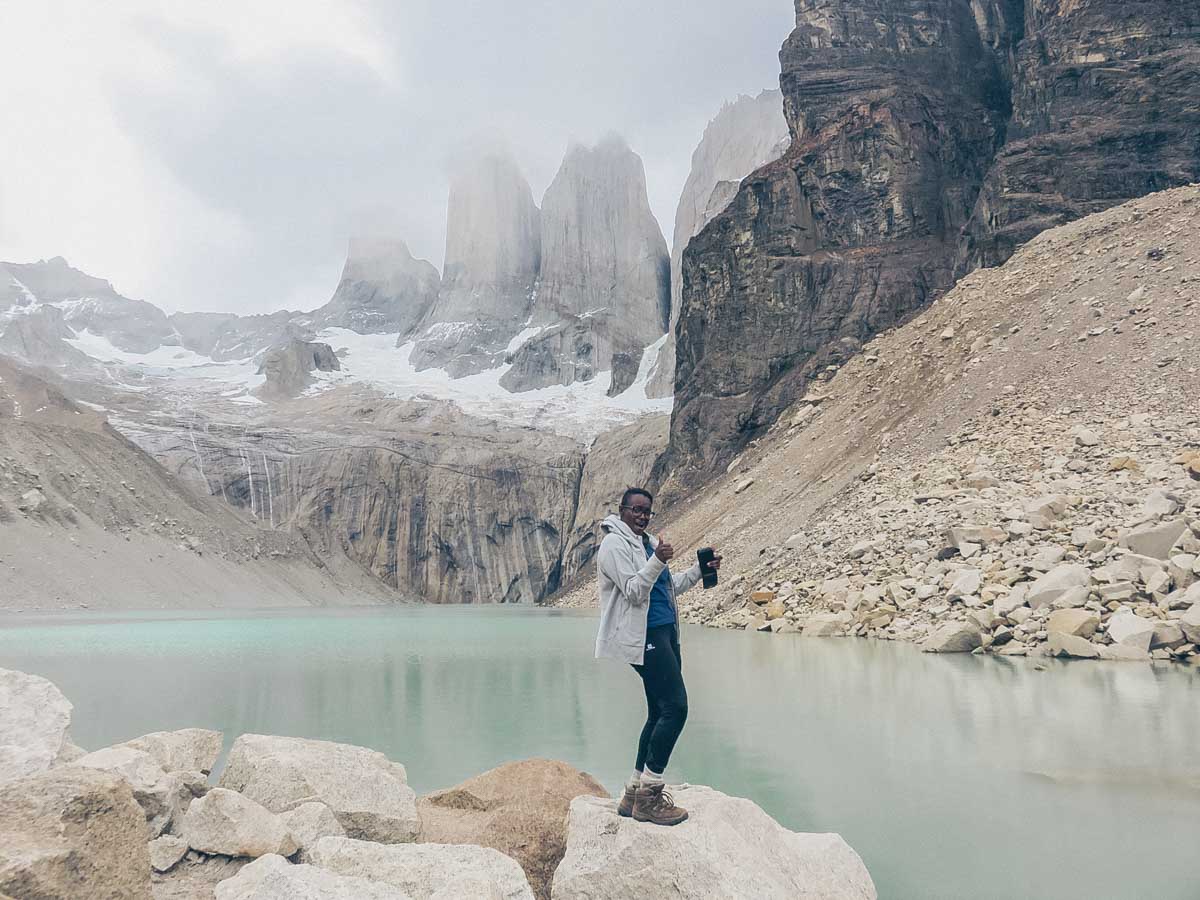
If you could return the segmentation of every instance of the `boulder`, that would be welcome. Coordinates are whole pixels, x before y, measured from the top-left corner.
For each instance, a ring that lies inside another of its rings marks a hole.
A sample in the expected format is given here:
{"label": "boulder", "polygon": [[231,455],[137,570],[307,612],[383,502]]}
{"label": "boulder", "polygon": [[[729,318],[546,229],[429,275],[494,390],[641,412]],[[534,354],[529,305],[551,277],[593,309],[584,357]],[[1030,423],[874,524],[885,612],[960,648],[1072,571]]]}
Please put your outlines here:
{"label": "boulder", "polygon": [[1142,662],[1151,660],[1150,653],[1142,649],[1121,644],[1113,644],[1111,645],[1094,645],[1098,651],[1098,658],[1109,661],[1133,661]]}
{"label": "boulder", "polygon": [[447,790],[418,799],[422,842],[445,844],[471,844],[493,848],[515,859],[522,867],[536,896],[544,900],[550,896],[550,882],[566,848],[566,820],[571,800],[580,795],[608,797],[607,791],[589,775],[562,762],[543,759],[531,759],[506,764],[474,777]]}
{"label": "boulder", "polygon": [[72,705],[53,683],[44,678],[13,670],[0,669],[0,783],[42,772],[63,761],[73,748],[69,736]]}
{"label": "boulder", "polygon": [[969,567],[958,570],[950,587],[947,594],[947,600],[963,600],[978,593],[982,583],[982,574],[979,569]]}
{"label": "boulder", "polygon": [[1131,612],[1119,612],[1110,619],[1107,626],[1107,634],[1114,643],[1132,647],[1145,651],[1149,650],[1158,622],[1143,618]]}
{"label": "boulder", "polygon": [[115,746],[88,753],[71,765],[112,772],[124,778],[130,783],[135,798],[144,811],[149,832],[148,839],[152,839],[161,834],[182,815],[196,794],[207,790],[199,773],[193,779],[182,773],[164,771],[149,753],[126,746]]}
{"label": "boulder", "polygon": [[1051,604],[1059,597],[1072,588],[1090,586],[1091,576],[1088,567],[1080,564],[1061,564],[1037,578],[1029,587],[1027,602],[1031,608],[1036,609]]}
{"label": "boulder", "polygon": [[553,900],[622,900],[633,897],[667,897],[700,900],[827,898],[868,900],[877,896],[871,877],[859,856],[839,835],[794,833],[782,827],[753,802],[720,793],[708,787],[684,785],[671,790],[678,804],[689,811],[688,821],[668,829],[617,816],[614,801],[584,796],[572,801],[568,823],[567,853],[554,875]]}
{"label": "boulder", "polygon": [[183,817],[180,830],[183,838],[191,848],[204,853],[232,856],[255,857],[276,853],[285,856],[295,853],[297,846],[281,818],[253,800],[227,789],[215,788],[203,797],[193,802]]}
{"label": "boulder", "polygon": [[1158,560],[1167,560],[1172,554],[1172,548],[1188,529],[1186,521],[1180,518],[1159,524],[1140,526],[1119,539],[1120,546],[1128,548],[1134,553]]}
{"label": "boulder", "polygon": [[319,840],[309,854],[315,864],[336,874],[365,877],[400,888],[417,900],[432,897],[466,874],[486,884],[504,900],[533,900],[534,895],[524,874],[516,861],[494,849],[470,845],[414,844],[386,845],[346,838],[326,837]]}
{"label": "boulder", "polygon": [[329,808],[323,803],[314,801],[301,804],[295,808],[280,814],[280,818],[298,847],[300,861],[308,862],[308,852],[322,836],[345,836],[345,831]]}
{"label": "boulder", "polygon": [[1051,656],[1062,656],[1078,658],[1097,658],[1100,653],[1099,647],[1085,638],[1056,631],[1048,634],[1047,649]]}
{"label": "boulder", "polygon": [[148,849],[151,867],[157,872],[165,872],[169,870],[179,862],[187,852],[189,848],[187,842],[175,835],[163,835],[149,842]]}
{"label": "boulder", "polygon": [[281,856],[270,853],[245,866],[233,877],[220,882],[214,890],[215,900],[412,900],[409,895],[397,887],[362,877],[340,875],[312,865],[293,865]]}
{"label": "boulder", "polygon": [[304,802],[318,800],[329,807],[349,836],[386,843],[414,841],[420,828],[413,790],[408,787],[405,768],[376,751],[347,744],[296,738],[247,734],[235,740],[220,785],[238,791],[274,812],[284,812]]}
{"label": "boulder", "polygon": [[835,613],[823,613],[809,617],[805,624],[800,636],[807,637],[818,637],[845,636],[845,625],[840,615]]}
{"label": "boulder", "polygon": [[1058,633],[1077,636],[1087,639],[1094,635],[1099,625],[1099,617],[1090,610],[1072,608],[1057,610],[1052,613],[1047,620],[1046,629],[1048,633]]}
{"label": "boulder", "polygon": [[223,747],[223,735],[219,731],[197,728],[187,728],[174,731],[150,733],[114,746],[128,747],[148,753],[162,769],[168,772],[199,772],[207,776],[212,770]]}
{"label": "boulder", "polygon": [[943,653],[969,653],[982,644],[982,636],[980,630],[974,624],[966,622],[948,622],[939,627],[922,642],[921,647],[922,652]]}
{"label": "boulder", "polygon": [[150,867],[143,815],[128,784],[116,774],[68,766],[11,781],[0,787],[0,895],[41,900],[151,900]]}
{"label": "boulder", "polygon": [[1003,529],[990,526],[957,526],[946,529],[945,540],[947,546],[956,547],[962,552],[963,545],[967,543],[984,546],[989,546],[1002,543],[1008,540],[1008,533]]}
{"label": "boulder", "polygon": [[[1196,602],[1187,610],[1181,616],[1178,623],[1185,636],[1190,643],[1196,644],[1200,644],[1200,602]],[[1189,588],[1189,593],[1193,592]]]}
{"label": "boulder", "polygon": [[1160,648],[1175,649],[1188,642],[1184,635],[1182,630],[1178,625],[1165,622],[1159,622],[1154,625],[1153,634],[1150,645],[1150,649],[1156,649]]}

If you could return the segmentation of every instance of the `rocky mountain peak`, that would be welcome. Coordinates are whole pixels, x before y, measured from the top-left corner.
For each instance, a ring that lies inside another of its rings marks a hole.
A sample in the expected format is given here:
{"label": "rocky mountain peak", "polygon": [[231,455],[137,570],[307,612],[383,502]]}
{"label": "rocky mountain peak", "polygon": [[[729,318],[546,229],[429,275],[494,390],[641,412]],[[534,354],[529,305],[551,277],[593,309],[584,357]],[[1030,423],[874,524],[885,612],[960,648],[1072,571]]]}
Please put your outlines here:
{"label": "rocky mountain peak", "polygon": [[451,179],[448,208],[444,278],[437,300],[427,320],[431,328],[416,346],[411,357],[418,368],[441,366],[455,375],[471,374],[499,364],[504,347],[525,323],[541,257],[540,215],[528,183],[508,152],[490,151],[457,165]]}
{"label": "rocky mountain peak", "polygon": [[399,239],[378,237],[357,237],[350,240],[347,258],[338,287],[328,303],[311,314],[310,323],[314,328],[341,327],[360,333],[398,333],[405,337],[425,318],[437,298],[441,278],[432,263],[414,258],[405,242]]}
{"label": "rocky mountain peak", "polygon": [[657,359],[647,389],[649,396],[670,397],[674,388],[675,356],[674,332],[681,300],[683,252],[691,239],[732,201],[743,178],[765,164],[779,158],[788,149],[789,131],[783,114],[781,93],[777,90],[764,90],[754,97],[742,95],[733,101],[724,103],[720,111],[709,123],[691,158],[691,168],[676,210],[671,258],[671,309],[670,334]]}
{"label": "rocky mountain peak", "polygon": [[[643,349],[665,333],[669,312],[669,260],[665,240],[648,204],[643,163],[620,136],[609,135],[593,146],[572,145],[543,199],[541,222],[542,261],[539,283],[532,311],[532,323],[550,328],[543,338],[535,338],[516,351],[509,384],[514,391],[570,382],[611,368],[613,351],[641,358]],[[572,359],[563,361],[557,350],[548,354],[539,339],[563,344],[562,324],[571,331]]]}

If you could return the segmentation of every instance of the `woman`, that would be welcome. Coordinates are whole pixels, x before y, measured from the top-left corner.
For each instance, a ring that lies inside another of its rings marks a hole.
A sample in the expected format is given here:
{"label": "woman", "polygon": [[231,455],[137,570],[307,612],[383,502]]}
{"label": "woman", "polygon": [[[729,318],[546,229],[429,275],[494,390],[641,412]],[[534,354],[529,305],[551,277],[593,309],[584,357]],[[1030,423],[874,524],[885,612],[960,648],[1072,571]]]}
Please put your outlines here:
{"label": "woman", "polygon": [[[596,658],[611,658],[630,663],[642,679],[649,713],[639,740],[635,767],[618,807],[618,814],[654,824],[674,825],[686,820],[688,814],[664,790],[663,772],[687,717],[687,697],[682,675],[676,597],[702,580],[699,563],[674,578],[667,567],[675,552],[669,541],[645,533],[653,514],[651,493],[641,488],[630,488],[623,494],[617,515],[608,515],[600,525],[605,535],[601,543],[598,558],[601,617],[596,645]],[[709,565],[719,570],[721,557],[717,554]]]}

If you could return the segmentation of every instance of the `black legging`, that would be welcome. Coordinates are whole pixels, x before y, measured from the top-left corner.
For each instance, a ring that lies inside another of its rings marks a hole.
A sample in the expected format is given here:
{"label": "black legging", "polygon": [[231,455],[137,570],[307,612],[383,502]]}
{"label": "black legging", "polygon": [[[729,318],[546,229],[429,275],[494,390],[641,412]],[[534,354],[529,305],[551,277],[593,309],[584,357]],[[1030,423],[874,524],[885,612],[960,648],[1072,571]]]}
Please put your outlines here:
{"label": "black legging", "polygon": [[643,664],[633,666],[643,680],[648,709],[648,716],[639,739],[636,767],[639,772],[647,766],[659,775],[665,771],[672,751],[686,721],[688,709],[687,695],[681,671],[682,660],[676,625],[665,625],[647,629],[647,644]]}

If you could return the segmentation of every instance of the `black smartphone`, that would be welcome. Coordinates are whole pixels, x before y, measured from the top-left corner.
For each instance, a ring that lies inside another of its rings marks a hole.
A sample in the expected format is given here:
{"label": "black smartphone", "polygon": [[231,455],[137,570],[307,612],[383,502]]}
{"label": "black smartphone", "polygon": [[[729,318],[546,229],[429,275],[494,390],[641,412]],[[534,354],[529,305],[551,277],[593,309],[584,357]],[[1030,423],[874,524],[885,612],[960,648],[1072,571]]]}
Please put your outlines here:
{"label": "black smartphone", "polygon": [[702,580],[703,588],[707,589],[716,586],[718,582],[718,571],[709,567],[709,565],[715,558],[715,552],[713,548],[709,547],[704,547],[697,550],[697,556],[702,572]]}

